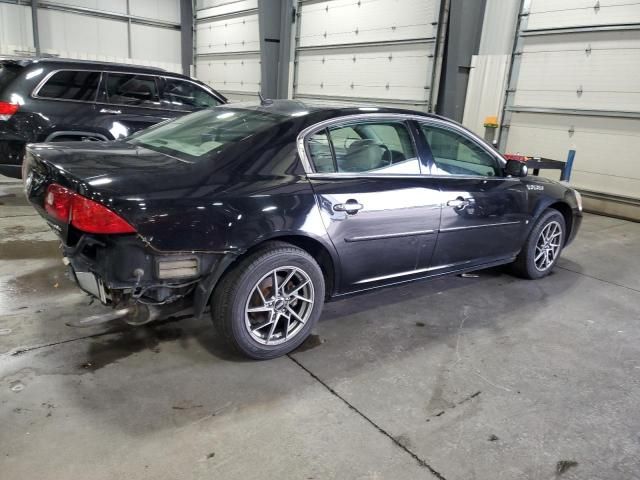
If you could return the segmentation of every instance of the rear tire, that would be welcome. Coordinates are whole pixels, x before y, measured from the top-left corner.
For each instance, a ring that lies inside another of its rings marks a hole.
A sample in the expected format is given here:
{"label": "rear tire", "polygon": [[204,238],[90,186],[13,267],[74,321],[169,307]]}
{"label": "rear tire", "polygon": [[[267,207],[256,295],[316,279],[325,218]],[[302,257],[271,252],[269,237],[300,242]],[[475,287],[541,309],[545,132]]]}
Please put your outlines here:
{"label": "rear tire", "polygon": [[547,275],[552,271],[560,256],[566,237],[566,226],[564,216],[555,209],[547,209],[541,215],[533,227],[512,267],[513,273],[523,278],[532,279],[538,279]]}
{"label": "rear tire", "polygon": [[216,288],[211,300],[211,312],[213,323],[229,344],[244,355],[257,360],[271,359],[287,354],[303,343],[315,326],[321,313],[325,292],[324,277],[318,263],[304,250],[283,242],[272,242],[248,256],[224,276]]}

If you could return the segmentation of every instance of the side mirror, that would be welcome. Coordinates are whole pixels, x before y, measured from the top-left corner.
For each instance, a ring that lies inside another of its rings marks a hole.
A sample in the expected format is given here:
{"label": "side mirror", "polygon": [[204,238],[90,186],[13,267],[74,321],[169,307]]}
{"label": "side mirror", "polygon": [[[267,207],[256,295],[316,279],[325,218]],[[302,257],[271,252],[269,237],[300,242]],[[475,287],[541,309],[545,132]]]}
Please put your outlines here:
{"label": "side mirror", "polygon": [[508,160],[504,170],[507,176],[518,177],[523,177],[527,176],[528,170],[527,165],[523,162],[515,160]]}

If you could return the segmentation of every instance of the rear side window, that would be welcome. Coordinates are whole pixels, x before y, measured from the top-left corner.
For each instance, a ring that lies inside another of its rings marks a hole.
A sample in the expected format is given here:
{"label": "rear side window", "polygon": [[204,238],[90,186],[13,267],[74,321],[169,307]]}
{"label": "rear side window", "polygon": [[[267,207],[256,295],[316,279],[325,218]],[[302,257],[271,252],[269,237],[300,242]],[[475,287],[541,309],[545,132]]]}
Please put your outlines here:
{"label": "rear side window", "polygon": [[161,102],[163,107],[168,109],[185,110],[195,110],[217,106],[221,103],[212,95],[196,84],[179,79],[165,78],[162,81]]}
{"label": "rear side window", "polygon": [[106,102],[112,104],[123,105],[159,107],[160,103],[156,78],[150,75],[144,75],[113,73],[106,73],[106,86],[105,90],[106,98]]}
{"label": "rear side window", "polygon": [[37,93],[38,97],[93,102],[96,97],[100,76],[100,72],[80,71],[59,71],[52,75],[40,89]]}
{"label": "rear side window", "polygon": [[0,91],[4,90],[19,74],[23,67],[14,64],[8,63],[0,63]]}
{"label": "rear side window", "polygon": [[365,121],[330,127],[325,130],[313,134],[307,138],[307,147],[316,172],[321,173],[413,174],[420,174],[421,170],[418,159],[415,153],[411,136],[405,124],[397,121],[383,121],[377,122]]}

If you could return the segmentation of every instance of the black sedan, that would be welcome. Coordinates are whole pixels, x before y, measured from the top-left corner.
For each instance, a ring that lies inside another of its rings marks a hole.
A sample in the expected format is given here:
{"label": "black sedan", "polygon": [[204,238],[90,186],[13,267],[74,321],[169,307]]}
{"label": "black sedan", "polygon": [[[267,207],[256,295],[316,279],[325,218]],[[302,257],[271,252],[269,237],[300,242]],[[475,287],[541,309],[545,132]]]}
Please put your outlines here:
{"label": "black sedan", "polygon": [[506,160],[488,144],[456,123],[434,115],[375,107],[349,108],[317,107],[294,101],[271,101],[216,107],[161,124],[117,142],[36,144],[29,147],[22,172],[28,199],[61,238],[66,262],[80,288],[140,323],[150,319],[149,312],[168,312],[187,303],[199,318],[210,303],[213,322],[230,343],[242,353],[256,359],[274,358],[297,348],[312,331],[327,300],[405,282],[507,264],[519,275],[534,280],[551,272],[563,248],[575,237],[582,218],[580,194],[568,186],[545,178],[527,177],[525,164]]}

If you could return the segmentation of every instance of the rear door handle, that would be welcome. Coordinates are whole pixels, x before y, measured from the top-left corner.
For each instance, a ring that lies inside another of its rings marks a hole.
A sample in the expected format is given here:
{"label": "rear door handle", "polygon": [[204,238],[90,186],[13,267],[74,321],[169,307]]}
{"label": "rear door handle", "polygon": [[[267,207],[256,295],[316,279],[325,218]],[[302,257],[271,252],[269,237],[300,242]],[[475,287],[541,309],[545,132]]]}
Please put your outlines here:
{"label": "rear door handle", "polygon": [[463,199],[462,197],[458,197],[458,198],[451,200],[450,199],[447,203],[447,207],[448,206],[456,208],[462,208],[466,207],[470,205],[470,201],[468,200]]}
{"label": "rear door handle", "polygon": [[118,115],[122,113],[121,110],[116,110],[112,109],[102,108],[99,112],[99,113],[114,114]]}
{"label": "rear door handle", "polygon": [[337,212],[345,212],[350,215],[353,215],[365,207],[354,199],[350,199],[346,201],[348,202],[336,204],[333,206],[333,210]]}

